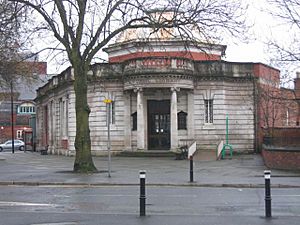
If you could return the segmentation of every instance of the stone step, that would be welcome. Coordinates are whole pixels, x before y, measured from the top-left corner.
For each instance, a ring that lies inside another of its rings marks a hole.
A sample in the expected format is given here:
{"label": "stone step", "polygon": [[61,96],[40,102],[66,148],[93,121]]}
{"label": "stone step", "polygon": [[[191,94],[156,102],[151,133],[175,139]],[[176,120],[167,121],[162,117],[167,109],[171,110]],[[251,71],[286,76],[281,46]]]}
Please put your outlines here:
{"label": "stone step", "polygon": [[117,154],[117,156],[132,157],[175,157],[175,154],[172,152],[168,150],[144,150],[142,151],[123,151]]}
{"label": "stone step", "polygon": [[216,151],[214,150],[197,150],[193,158],[196,161],[216,161],[217,159],[216,155]]}

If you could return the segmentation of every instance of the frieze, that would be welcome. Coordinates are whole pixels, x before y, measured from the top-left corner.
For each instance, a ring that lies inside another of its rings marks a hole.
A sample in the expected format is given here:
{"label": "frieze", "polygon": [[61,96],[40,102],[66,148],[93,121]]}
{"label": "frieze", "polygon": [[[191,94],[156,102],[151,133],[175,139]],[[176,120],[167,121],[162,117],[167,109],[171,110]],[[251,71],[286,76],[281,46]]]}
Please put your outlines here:
{"label": "frieze", "polygon": [[196,76],[194,78],[195,82],[208,81],[225,81],[236,82],[253,81],[254,78],[252,77],[236,77],[214,76],[204,76],[200,77]]}
{"label": "frieze", "polygon": [[183,76],[178,75],[180,76],[168,75],[170,76],[132,76],[125,78],[124,83],[124,88],[125,90],[134,89],[138,87],[144,88],[143,87],[147,88],[152,87],[150,88],[159,87],[174,87],[174,86],[183,88],[192,89],[194,86],[193,76],[187,76],[183,75]]}

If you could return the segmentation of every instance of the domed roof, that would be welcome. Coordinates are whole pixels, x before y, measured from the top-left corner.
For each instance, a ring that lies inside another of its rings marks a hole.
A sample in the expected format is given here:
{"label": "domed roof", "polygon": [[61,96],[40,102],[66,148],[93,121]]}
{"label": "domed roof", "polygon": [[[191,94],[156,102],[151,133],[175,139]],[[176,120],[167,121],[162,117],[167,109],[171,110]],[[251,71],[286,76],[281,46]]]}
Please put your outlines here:
{"label": "domed roof", "polygon": [[[136,58],[160,57],[168,58],[173,57],[186,58],[199,61],[206,60],[220,60],[223,55],[225,54],[226,46],[202,42],[199,34],[197,36],[197,31],[193,32],[193,40],[190,38],[183,38],[180,34],[179,30],[173,27],[168,28],[146,28],[128,29],[121,33],[114,44],[108,46],[108,47],[103,50],[108,53],[109,62],[121,62]],[[162,20],[171,21],[174,16],[174,11],[169,11],[163,12],[159,11],[155,11],[150,14],[151,19],[160,21]]]}

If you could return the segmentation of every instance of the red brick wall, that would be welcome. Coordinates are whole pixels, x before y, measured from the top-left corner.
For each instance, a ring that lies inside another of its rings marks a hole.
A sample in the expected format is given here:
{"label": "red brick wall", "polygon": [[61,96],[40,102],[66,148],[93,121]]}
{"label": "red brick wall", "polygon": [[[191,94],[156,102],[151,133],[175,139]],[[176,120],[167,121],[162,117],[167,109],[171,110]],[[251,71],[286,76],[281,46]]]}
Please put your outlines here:
{"label": "red brick wall", "polygon": [[300,148],[297,150],[291,151],[293,150],[284,150],[272,149],[270,148],[266,149],[264,148],[262,152],[262,153],[264,160],[266,166],[270,168],[279,169],[299,170],[300,170]]}
{"label": "red brick wall", "polygon": [[255,63],[253,68],[255,77],[259,77],[264,79],[267,80],[277,82],[281,81],[280,80],[280,71],[276,69],[266,65],[259,63]]}
{"label": "red brick wall", "polygon": [[283,127],[281,128],[275,128],[274,131],[274,137],[299,137],[300,140],[300,127],[297,128],[293,127]]}
{"label": "red brick wall", "polygon": [[292,147],[296,146],[300,147],[300,127],[296,128],[288,127],[284,127],[280,128],[275,128],[274,131],[274,144],[277,146],[287,146]]}
{"label": "red brick wall", "polygon": [[127,60],[138,58],[158,57],[168,57],[166,58],[173,57],[177,57],[190,59],[198,61],[218,60],[220,61],[221,57],[220,55],[195,52],[191,52],[187,51],[182,52],[178,51],[179,52],[137,52],[118,56],[110,57],[109,56],[109,61],[110,63],[119,62],[123,62]]}
{"label": "red brick wall", "polygon": [[[0,126],[0,143],[1,143],[8,140],[12,138],[12,130],[10,125],[6,126]],[[17,131],[20,130],[29,129],[31,128],[27,125],[23,126],[25,125],[18,126],[20,125],[14,125],[14,138],[17,139]]]}

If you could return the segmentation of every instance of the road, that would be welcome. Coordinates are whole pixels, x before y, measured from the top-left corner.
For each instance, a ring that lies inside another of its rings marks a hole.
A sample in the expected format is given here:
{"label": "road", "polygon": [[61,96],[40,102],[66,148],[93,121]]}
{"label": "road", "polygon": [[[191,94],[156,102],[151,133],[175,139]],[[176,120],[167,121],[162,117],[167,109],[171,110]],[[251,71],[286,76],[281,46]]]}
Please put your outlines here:
{"label": "road", "polygon": [[213,188],[169,186],[147,186],[146,191],[147,198],[146,217],[139,217],[139,186],[102,186],[98,187],[76,186],[0,186],[0,225],[67,225],[126,224],[130,225],[141,224],[175,225],[196,224],[232,225],[237,224],[249,225],[262,224],[281,224],[298,225],[300,220],[300,189],[286,189],[280,188],[272,189],[272,209],[273,219],[264,219],[264,189],[248,188],[244,189],[234,188]]}

